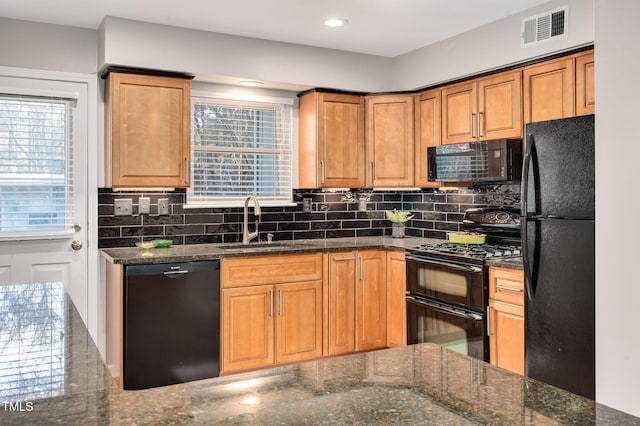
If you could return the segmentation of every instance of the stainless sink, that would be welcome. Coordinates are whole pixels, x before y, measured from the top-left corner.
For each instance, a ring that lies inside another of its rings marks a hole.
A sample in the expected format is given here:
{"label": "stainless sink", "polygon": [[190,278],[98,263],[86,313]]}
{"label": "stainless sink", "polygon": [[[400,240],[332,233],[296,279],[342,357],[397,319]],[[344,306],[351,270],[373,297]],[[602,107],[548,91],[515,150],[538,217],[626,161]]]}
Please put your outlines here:
{"label": "stainless sink", "polygon": [[277,248],[288,247],[292,246],[292,243],[276,242],[251,242],[246,244],[240,243],[223,244],[218,248],[225,250],[233,250],[256,249],[262,249]]}

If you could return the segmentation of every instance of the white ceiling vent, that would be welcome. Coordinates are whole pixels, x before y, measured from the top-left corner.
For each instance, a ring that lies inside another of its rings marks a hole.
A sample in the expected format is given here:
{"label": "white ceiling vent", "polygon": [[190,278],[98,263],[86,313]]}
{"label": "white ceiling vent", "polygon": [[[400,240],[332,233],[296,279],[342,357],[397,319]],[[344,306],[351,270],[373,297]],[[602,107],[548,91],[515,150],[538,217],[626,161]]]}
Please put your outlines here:
{"label": "white ceiling vent", "polygon": [[568,13],[568,5],[560,8],[549,11],[533,16],[527,17],[522,20],[522,29],[521,33],[522,39],[521,47],[526,47],[553,40],[566,37],[567,33]]}

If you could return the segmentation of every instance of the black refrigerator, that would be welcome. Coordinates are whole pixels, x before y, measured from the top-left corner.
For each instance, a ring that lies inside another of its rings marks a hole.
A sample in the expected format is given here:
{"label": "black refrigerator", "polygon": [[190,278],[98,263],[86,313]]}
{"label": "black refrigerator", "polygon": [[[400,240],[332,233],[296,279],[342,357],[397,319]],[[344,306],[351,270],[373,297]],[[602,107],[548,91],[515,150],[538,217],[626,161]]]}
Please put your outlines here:
{"label": "black refrigerator", "polygon": [[525,134],[525,155],[522,182],[522,206],[521,229],[526,291],[525,316],[525,372],[527,376],[595,400],[595,214],[594,115],[585,116],[527,124]]}

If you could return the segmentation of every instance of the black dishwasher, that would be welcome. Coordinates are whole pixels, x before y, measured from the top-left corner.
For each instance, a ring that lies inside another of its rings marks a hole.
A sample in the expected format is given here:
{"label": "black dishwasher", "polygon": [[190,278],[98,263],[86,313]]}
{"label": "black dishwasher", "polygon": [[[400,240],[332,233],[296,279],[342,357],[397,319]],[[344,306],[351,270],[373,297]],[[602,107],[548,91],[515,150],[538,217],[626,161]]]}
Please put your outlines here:
{"label": "black dishwasher", "polygon": [[220,292],[219,261],[209,261],[132,265],[125,266],[123,328],[123,387],[128,390],[143,389],[219,376],[219,330],[220,326],[219,303]]}

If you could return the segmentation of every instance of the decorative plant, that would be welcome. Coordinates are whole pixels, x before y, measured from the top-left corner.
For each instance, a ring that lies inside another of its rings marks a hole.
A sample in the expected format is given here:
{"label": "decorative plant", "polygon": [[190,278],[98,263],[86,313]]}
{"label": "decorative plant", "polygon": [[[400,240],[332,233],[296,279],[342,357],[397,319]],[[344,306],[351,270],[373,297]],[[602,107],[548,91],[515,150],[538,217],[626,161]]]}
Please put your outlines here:
{"label": "decorative plant", "polygon": [[414,217],[415,216],[408,211],[399,211],[395,209],[392,211],[385,211],[387,219],[392,222],[395,223],[403,223],[408,221]]}

